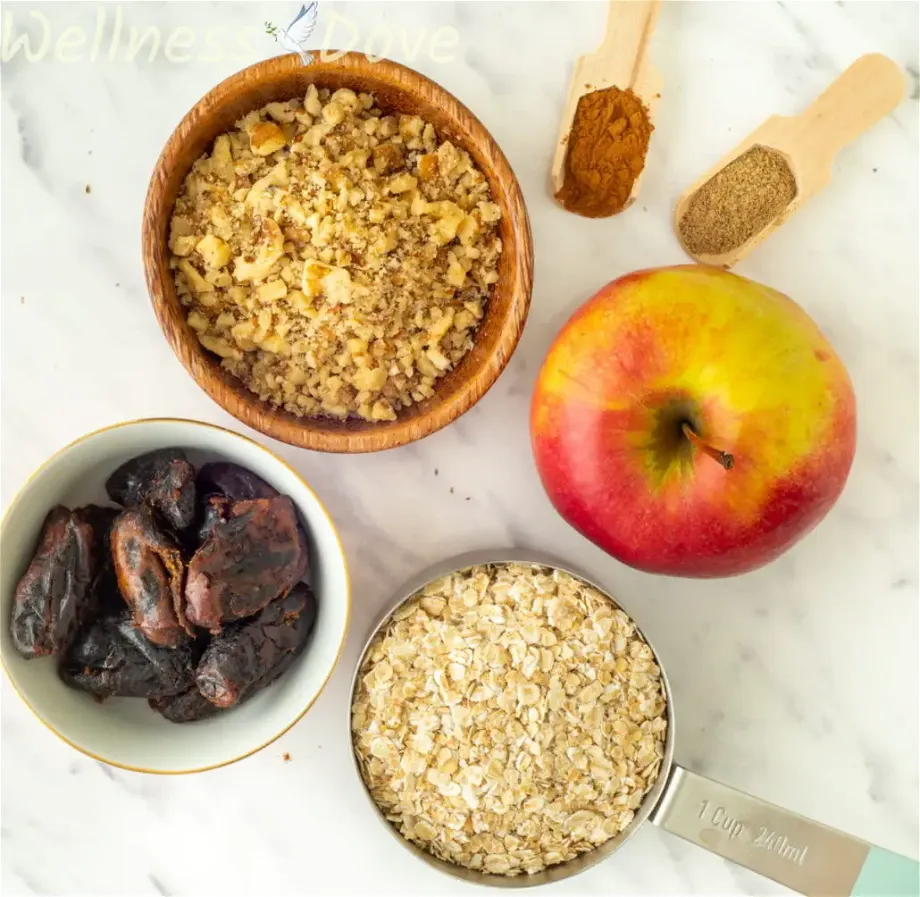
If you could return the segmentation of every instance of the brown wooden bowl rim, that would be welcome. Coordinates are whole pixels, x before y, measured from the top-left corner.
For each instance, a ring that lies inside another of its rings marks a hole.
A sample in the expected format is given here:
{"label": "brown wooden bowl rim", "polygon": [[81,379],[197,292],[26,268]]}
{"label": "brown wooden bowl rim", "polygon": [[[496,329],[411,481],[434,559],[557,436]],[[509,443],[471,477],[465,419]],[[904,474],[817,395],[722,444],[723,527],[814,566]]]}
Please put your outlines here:
{"label": "brown wooden bowl rim", "polygon": [[[531,305],[533,282],[533,241],[529,217],[520,185],[503,151],[480,120],[462,102],[435,81],[409,67],[385,58],[372,62],[359,52],[347,52],[330,61],[315,62],[305,68],[321,71],[335,67],[407,75],[451,103],[466,118],[472,140],[488,142],[492,162],[490,174],[503,185],[514,236],[516,265],[513,276],[516,281],[494,350],[480,370],[460,384],[448,403],[434,406],[422,414],[354,432],[343,429],[320,430],[321,418],[309,418],[312,428],[306,428],[298,417],[265,403],[243,385],[229,396],[221,383],[197,363],[207,355],[199,345],[193,349],[169,323],[163,270],[152,262],[154,248],[159,240],[151,209],[159,203],[161,186],[183,141],[181,135],[204,115],[208,108],[220,105],[238,85],[304,65],[297,54],[286,54],[251,64],[221,81],[199,99],[176,126],[159,155],[148,186],[142,222],[142,247],[147,287],[157,320],[172,350],[196,383],[221,407],[238,420],[257,431],[291,445],[324,452],[359,453],[380,451],[412,443],[442,429],[474,406],[496,382],[519,343]],[[341,51],[327,50],[331,56]]]}

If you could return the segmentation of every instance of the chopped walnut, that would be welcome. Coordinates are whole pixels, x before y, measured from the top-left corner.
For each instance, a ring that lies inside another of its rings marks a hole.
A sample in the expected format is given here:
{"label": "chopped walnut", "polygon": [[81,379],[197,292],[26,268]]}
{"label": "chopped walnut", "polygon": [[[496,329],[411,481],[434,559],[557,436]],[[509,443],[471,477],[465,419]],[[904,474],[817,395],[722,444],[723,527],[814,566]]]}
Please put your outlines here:
{"label": "chopped walnut", "polygon": [[394,420],[401,410],[433,396],[436,381],[454,368],[471,348],[499,270],[501,210],[468,154],[448,141],[440,142],[433,127],[415,115],[384,115],[370,95],[342,88],[331,93],[311,85],[303,99],[271,103],[246,115],[192,166],[175,203],[169,239],[170,263],[189,324],[205,348],[221,357],[221,364],[264,401],[300,416],[360,417],[372,421]]}

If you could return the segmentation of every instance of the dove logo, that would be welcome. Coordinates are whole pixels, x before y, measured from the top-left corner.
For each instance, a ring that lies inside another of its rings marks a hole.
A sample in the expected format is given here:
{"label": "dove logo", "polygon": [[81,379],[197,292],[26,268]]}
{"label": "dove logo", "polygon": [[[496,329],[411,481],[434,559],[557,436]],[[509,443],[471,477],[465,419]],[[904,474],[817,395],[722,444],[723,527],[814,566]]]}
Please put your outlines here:
{"label": "dove logo", "polygon": [[[363,41],[361,32],[356,22],[333,10],[329,16],[318,56],[324,62],[334,61],[348,52],[358,50],[371,64],[392,54],[411,63],[426,54],[433,62],[444,63],[453,61],[460,42],[459,32],[453,27],[440,27],[429,35],[425,30],[411,30],[378,25],[371,30]],[[285,50],[298,54],[305,65],[309,65],[315,57],[307,48],[307,43],[316,28],[319,12],[317,1],[302,6],[293,20],[284,30],[266,22],[266,30]]]}
{"label": "dove logo", "polygon": [[318,2],[313,2],[302,6],[293,21],[283,31],[266,22],[266,30],[279,44],[287,50],[298,54],[305,65],[309,65],[313,60],[313,56],[306,50],[306,43],[314,31],[318,16]]}

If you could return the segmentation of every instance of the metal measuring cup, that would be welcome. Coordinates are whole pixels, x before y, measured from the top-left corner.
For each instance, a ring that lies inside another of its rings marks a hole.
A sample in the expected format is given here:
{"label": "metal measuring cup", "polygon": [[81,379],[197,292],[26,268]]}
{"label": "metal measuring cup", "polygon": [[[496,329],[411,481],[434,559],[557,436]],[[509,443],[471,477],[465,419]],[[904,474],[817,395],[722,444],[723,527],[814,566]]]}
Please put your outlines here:
{"label": "metal measuring cup", "polygon": [[[920,865],[916,862],[764,801],[686,769],[674,761],[675,709],[666,671],[652,643],[636,624],[656,658],[667,703],[667,734],[660,774],[627,828],[617,836],[570,861],[550,867],[537,874],[511,877],[473,870],[441,860],[401,836],[387,820],[364,786],[357,760],[352,751],[353,766],[374,812],[398,841],[428,865],[455,878],[490,887],[524,888],[561,881],[588,869],[616,852],[646,821],[800,893],[817,897],[918,897],[920,893]],[[630,614],[600,585],[570,565],[540,552],[512,550],[470,553],[451,558],[423,571],[406,583],[366,641],[356,666],[349,695],[348,730],[351,739],[351,713],[360,672],[371,643],[400,607],[431,581],[481,565],[514,563],[539,565],[568,573],[607,596],[615,606]]]}

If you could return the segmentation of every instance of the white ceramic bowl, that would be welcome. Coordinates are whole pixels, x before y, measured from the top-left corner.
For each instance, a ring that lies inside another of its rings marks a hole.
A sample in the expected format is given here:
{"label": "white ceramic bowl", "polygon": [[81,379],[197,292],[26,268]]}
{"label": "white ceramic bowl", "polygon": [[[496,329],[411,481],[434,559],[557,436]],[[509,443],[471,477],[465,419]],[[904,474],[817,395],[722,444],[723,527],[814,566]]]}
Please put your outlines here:
{"label": "white ceramic bowl", "polygon": [[[231,763],[266,747],[296,723],[312,705],[330,677],[345,642],[350,613],[350,588],[345,555],[334,525],[316,495],[294,470],[270,451],[247,438],[215,426],[187,420],[157,419],[123,423],[86,435],[55,454],[26,483],[7,510],[0,526],[0,654],[5,670],[17,692],[43,723],[74,748],[115,766],[151,773],[191,773]],[[57,677],[55,658],[24,660],[13,648],[8,628],[14,589],[31,557],[45,516],[54,504],[76,507],[91,502],[108,503],[103,482],[118,465],[139,454],[164,447],[183,447],[194,465],[217,460],[233,461],[254,472],[295,502],[308,532],[311,556],[309,580],[317,599],[318,617],[305,652],[279,680],[242,706],[207,720],[186,724],[171,724],[148,707],[146,700],[115,698],[100,704],[90,696],[65,686]]]}

